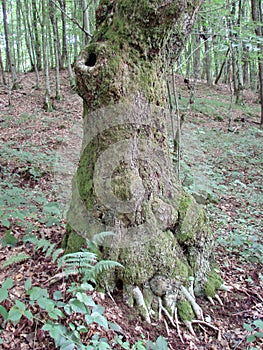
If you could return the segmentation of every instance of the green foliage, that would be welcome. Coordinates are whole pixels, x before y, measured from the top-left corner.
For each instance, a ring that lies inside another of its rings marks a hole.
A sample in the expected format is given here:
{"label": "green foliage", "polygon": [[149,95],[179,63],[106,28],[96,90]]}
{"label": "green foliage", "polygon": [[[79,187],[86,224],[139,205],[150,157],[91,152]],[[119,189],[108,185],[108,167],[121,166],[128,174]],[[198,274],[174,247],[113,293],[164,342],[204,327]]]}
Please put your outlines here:
{"label": "green foliage", "polygon": [[27,254],[23,252],[22,252],[15,255],[13,255],[3,263],[1,267],[2,269],[10,265],[17,264],[22,262],[28,259],[30,259],[30,256]]}
{"label": "green foliage", "polygon": [[151,341],[146,341],[142,335],[142,339],[140,339],[133,345],[129,345],[131,344],[127,341],[123,341],[121,336],[115,338],[116,343],[122,346],[123,349],[128,350],[169,350],[167,342],[165,338],[161,336],[158,337],[155,343]]}
{"label": "green foliage", "polygon": [[[33,323],[36,316],[32,314],[31,308],[38,306],[44,315],[37,319],[43,323],[42,330],[48,332],[50,336],[54,339],[55,346],[62,350],[69,349],[111,349],[107,339],[94,335],[87,345],[82,343],[82,336],[88,333],[90,325],[95,324],[103,328],[106,332],[110,330],[119,331],[119,326],[108,321],[104,314],[104,308],[96,303],[93,299],[87,292],[93,291],[94,287],[90,282],[96,283],[96,280],[101,273],[115,267],[121,267],[120,264],[110,261],[97,261],[97,255],[91,252],[82,252],[71,254],[58,258],[62,249],[56,249],[55,245],[44,239],[38,240],[36,236],[31,235],[24,237],[24,242],[32,242],[35,246],[35,250],[41,250],[45,253],[47,258],[51,256],[54,262],[58,259],[58,268],[64,267],[66,274],[77,273],[83,275],[83,282],[79,284],[72,282],[66,291],[66,295],[57,290],[50,296],[47,289],[36,286],[32,286],[32,282],[30,278],[25,281],[24,288],[27,299],[19,300],[9,296],[9,292],[13,286],[13,282],[11,278],[7,278],[2,284],[0,291],[0,315],[3,319],[4,324],[9,321],[15,326],[20,322],[22,318],[26,318]],[[12,256],[5,264],[7,265],[21,261],[29,256],[21,255],[16,258]],[[83,316],[74,321],[67,323],[63,320],[70,318],[74,314],[78,314]],[[2,303],[8,301],[11,305],[8,310]],[[96,242],[100,242],[98,236]]]}
{"label": "green foliage", "polygon": [[[19,300],[13,300],[9,298],[9,291],[13,285],[13,281],[9,278],[4,281],[0,290],[0,302],[7,300],[13,304],[9,311],[2,305],[0,305],[0,314],[3,318],[5,322],[10,322],[14,325],[18,324],[23,316],[32,322],[34,318],[29,306],[37,304],[49,317],[44,317],[41,321],[43,324],[42,330],[47,331],[54,340],[56,346],[62,349],[86,349],[81,340],[81,334],[87,333],[91,324],[96,323],[107,331],[110,329],[119,330],[118,326],[109,322],[104,315],[104,308],[94,302],[91,296],[87,295],[87,291],[92,291],[93,287],[87,283],[83,283],[79,285],[72,284],[66,293],[72,298],[64,297],[59,290],[53,293],[53,298],[50,298],[47,289],[34,286],[32,288],[32,283],[29,278],[24,285],[25,291],[29,298],[28,305]],[[91,349],[110,349],[107,339],[100,339],[95,337],[90,342],[95,346]],[[74,313],[84,314],[83,324],[78,321],[69,323],[68,327],[65,326],[63,320],[65,317],[69,317]],[[64,299],[69,301],[64,303]]]}
{"label": "green foliage", "polygon": [[32,146],[30,143],[21,145],[14,141],[4,142],[0,141],[1,152],[0,159],[0,169],[3,177],[0,186],[0,221],[3,226],[8,229],[14,224],[27,228],[27,232],[31,232],[34,228],[33,220],[43,223],[48,227],[54,224],[58,225],[62,216],[56,202],[48,202],[46,197],[37,185],[41,177],[48,176],[51,171],[51,165],[55,160],[54,152],[48,151],[40,147]]}
{"label": "green foliage", "polygon": [[[259,319],[258,320],[254,320],[251,324],[244,323],[243,325],[244,329],[246,329],[248,333],[247,337],[246,338],[247,343],[254,343],[256,346],[259,341],[259,340],[263,338],[263,321]],[[250,350],[255,349],[259,349],[254,347],[252,348],[250,348]]]}
{"label": "green foliage", "polygon": [[207,210],[215,228],[219,244],[223,245],[226,250],[237,255],[241,260],[263,263],[263,247],[261,235],[261,209],[263,205],[262,184],[262,157],[263,149],[261,140],[263,132],[255,128],[244,130],[237,134],[233,133],[226,133],[222,130],[216,129],[209,130],[199,125],[190,126],[186,125],[186,135],[182,135],[188,144],[182,150],[183,161],[182,168],[182,181],[188,192],[204,196]]}
{"label": "green foliage", "polygon": [[7,278],[2,284],[2,287],[0,289],[0,302],[1,302],[6,299],[8,298],[8,294],[9,288],[10,290],[13,286],[13,282],[11,278]]}
{"label": "green foliage", "polygon": [[1,240],[1,241],[3,248],[4,246],[8,246],[15,247],[18,242],[18,241],[14,235],[12,234],[10,228],[8,231],[7,229],[5,235]]}
{"label": "green foliage", "polygon": [[47,258],[51,256],[52,258],[52,262],[54,262],[58,259],[59,255],[61,255],[63,251],[64,250],[60,248],[56,249],[56,245],[55,243],[51,243],[49,240],[45,239],[38,239],[36,236],[32,235],[27,235],[23,237],[23,242],[25,243],[29,242],[33,244],[34,246],[35,251],[42,250],[42,252],[46,253],[45,257]]}
{"label": "green foliage", "polygon": [[123,266],[117,262],[112,261],[104,260],[97,262],[97,257],[94,253],[87,251],[83,252],[79,252],[68,254],[62,257],[59,262],[59,266],[64,265],[66,275],[77,274],[81,274],[84,281],[90,281],[96,284],[97,277],[107,270],[118,267],[122,268]]}

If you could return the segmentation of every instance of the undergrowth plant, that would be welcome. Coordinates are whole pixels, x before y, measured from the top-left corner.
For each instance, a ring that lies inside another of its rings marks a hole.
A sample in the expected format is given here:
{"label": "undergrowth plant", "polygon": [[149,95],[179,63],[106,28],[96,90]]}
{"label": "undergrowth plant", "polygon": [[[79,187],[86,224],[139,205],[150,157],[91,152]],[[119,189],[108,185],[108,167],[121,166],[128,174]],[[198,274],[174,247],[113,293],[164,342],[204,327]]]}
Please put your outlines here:
{"label": "undergrowth plant", "polygon": [[[30,235],[24,237],[24,243],[30,242],[34,244],[35,251],[42,250],[45,254],[46,258],[51,257],[52,261],[57,263],[58,269],[63,271],[63,278],[72,275],[77,275],[81,278],[79,283],[73,281],[69,286],[64,294],[58,289],[51,296],[46,288],[32,285],[32,281],[29,277],[24,284],[24,298],[18,299],[11,297],[14,284],[11,278],[7,278],[2,284],[0,291],[0,315],[3,319],[2,328],[9,322],[16,326],[21,320],[26,318],[30,322],[37,322],[42,324],[42,331],[47,332],[54,341],[56,347],[62,350],[106,350],[112,348],[108,339],[104,337],[100,337],[99,333],[95,333],[91,339],[87,339],[90,325],[95,324],[106,332],[110,330],[114,332],[120,332],[120,327],[116,324],[108,321],[104,314],[104,307],[96,303],[90,294],[94,290],[97,280],[101,273],[113,268],[122,268],[122,265],[116,262],[102,260],[97,262],[97,255],[91,251],[85,251],[62,255],[63,249],[56,249],[56,245],[45,239],[38,239],[36,236]],[[126,342],[122,341],[121,337],[116,336],[114,342],[120,345],[125,349],[139,350],[150,349],[155,350],[168,349],[167,344],[165,339],[160,336],[155,343],[143,340],[138,340],[133,346]],[[26,254],[22,254],[11,256],[2,266],[2,268],[31,258]],[[103,236],[107,236],[110,233],[103,233],[93,240],[93,248],[97,248],[97,242],[100,242]],[[43,311],[37,316],[31,311],[37,307]],[[3,341],[0,336],[0,345]],[[58,274],[59,279],[62,276]],[[78,317],[74,317],[77,313]]]}
{"label": "undergrowth plant", "polygon": [[[261,217],[261,209],[263,205],[262,184],[262,163],[263,143],[261,142],[263,134],[258,128],[251,128],[243,130],[239,133],[226,133],[222,130],[215,128],[209,130],[201,126],[190,124],[185,129],[186,134],[182,137],[187,140],[187,145],[182,147],[182,182],[187,191],[191,193],[205,204],[208,213],[213,224],[217,231],[218,243],[231,253],[236,254],[240,260],[263,263],[263,247],[261,233],[262,226]],[[226,210],[222,210],[222,205]]]}
{"label": "undergrowth plant", "polygon": [[60,216],[58,203],[49,201],[39,185],[39,181],[44,177],[48,178],[51,176],[52,166],[55,160],[55,155],[54,151],[46,149],[46,147],[36,145],[32,145],[31,141],[23,141],[23,145],[18,141],[10,140],[6,142],[0,140],[0,146],[1,150],[0,159],[0,173],[1,177],[0,190],[0,224],[8,230],[14,224],[26,228],[27,232],[32,232],[35,227],[34,221],[44,223],[48,226],[61,223],[59,219]]}
{"label": "undergrowth plant", "polygon": [[262,343],[263,337],[263,321],[259,319],[258,320],[254,320],[251,324],[244,323],[243,326],[244,328],[247,332],[246,342],[250,344],[254,343],[253,344],[253,347],[249,347],[249,350],[257,350],[261,348],[262,348],[263,342]]}

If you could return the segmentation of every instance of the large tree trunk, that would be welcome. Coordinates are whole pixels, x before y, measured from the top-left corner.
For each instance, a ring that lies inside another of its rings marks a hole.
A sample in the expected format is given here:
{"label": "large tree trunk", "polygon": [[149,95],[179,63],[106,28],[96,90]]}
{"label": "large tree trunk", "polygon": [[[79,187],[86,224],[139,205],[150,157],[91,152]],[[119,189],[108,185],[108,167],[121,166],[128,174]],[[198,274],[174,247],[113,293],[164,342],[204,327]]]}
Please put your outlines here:
{"label": "large tree trunk", "polygon": [[208,225],[206,215],[191,196],[185,193],[175,175],[170,156],[169,142],[169,119],[166,110],[166,86],[163,80],[163,65],[162,58],[168,45],[173,47],[173,57],[177,57],[193,24],[201,0],[190,2],[170,0],[133,0],[121,1],[103,0],[97,11],[97,30],[92,41],[82,52],[75,65],[77,79],[78,91],[84,102],[84,134],[81,157],[76,177],[73,182],[73,196],[68,216],[68,232],[65,240],[67,251],[78,250],[86,238],[91,239],[94,234],[104,231],[113,231],[116,235],[104,241],[103,256],[120,262],[125,267],[104,278],[109,290],[121,287],[132,303],[132,294],[149,322],[149,312],[159,297],[159,303],[164,303],[171,310],[176,304],[182,320],[188,321],[193,318],[192,306],[199,318],[202,312],[194,300],[191,284],[193,279],[195,294],[205,293],[212,298],[222,281],[212,272],[210,264],[212,247],[214,239]]}

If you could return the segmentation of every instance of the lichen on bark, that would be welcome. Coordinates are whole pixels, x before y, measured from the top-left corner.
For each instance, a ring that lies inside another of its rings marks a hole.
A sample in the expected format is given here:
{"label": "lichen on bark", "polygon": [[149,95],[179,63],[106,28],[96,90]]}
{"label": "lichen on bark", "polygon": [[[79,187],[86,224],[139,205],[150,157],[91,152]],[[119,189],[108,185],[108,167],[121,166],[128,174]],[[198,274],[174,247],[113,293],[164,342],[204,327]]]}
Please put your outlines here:
{"label": "lichen on bark", "polygon": [[[102,254],[104,258],[116,260],[125,267],[106,276],[104,280],[107,290],[121,289],[131,305],[141,296],[134,297],[134,287],[141,293],[145,301],[140,306],[149,316],[157,304],[163,303],[168,310],[173,310],[177,304],[182,318],[188,321],[193,318],[193,310],[197,309],[193,295],[208,292],[211,296],[219,286],[211,272],[212,249],[214,240],[204,210],[199,207],[194,198],[184,191],[174,173],[169,147],[169,121],[166,109],[166,93],[162,60],[168,43],[173,44],[177,55],[193,23],[196,11],[202,1],[197,0],[191,3],[183,1],[139,0],[128,1],[102,0],[97,12],[97,23],[98,27],[93,39],[82,52],[75,64],[78,91],[84,102],[84,135],[81,156],[76,176],[73,180],[73,194],[67,222],[72,227],[68,230],[66,242],[78,242],[74,237],[82,237],[91,239],[94,234],[104,231],[113,231],[116,235],[107,240],[102,248]],[[184,32],[176,33],[173,39],[173,31],[174,27],[184,28]]]}

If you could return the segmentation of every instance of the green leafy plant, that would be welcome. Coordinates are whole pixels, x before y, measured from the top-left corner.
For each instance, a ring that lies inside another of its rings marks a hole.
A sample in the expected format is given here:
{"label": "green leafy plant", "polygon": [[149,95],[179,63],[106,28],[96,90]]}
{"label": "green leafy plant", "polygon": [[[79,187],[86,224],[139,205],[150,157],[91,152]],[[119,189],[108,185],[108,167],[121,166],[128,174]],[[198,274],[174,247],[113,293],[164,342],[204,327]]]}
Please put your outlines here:
{"label": "green leafy plant", "polygon": [[119,336],[115,338],[116,343],[122,346],[123,349],[128,350],[169,350],[168,345],[166,340],[164,337],[160,336],[157,338],[156,342],[153,342],[149,340],[147,342],[144,337],[144,336],[131,346],[129,341],[123,341],[123,336]]}
{"label": "green leafy plant", "polygon": [[[263,321],[259,319],[258,320],[254,320],[251,324],[244,323],[243,326],[246,330],[247,330],[248,334],[246,338],[247,343],[253,343],[256,345],[262,338],[263,340]],[[250,348],[250,350],[253,349],[259,349],[257,348]],[[262,346],[262,341],[261,344]]]}
{"label": "green leafy plant", "polygon": [[52,258],[52,262],[55,262],[58,258],[63,252],[64,250],[61,248],[56,249],[56,245],[55,243],[51,243],[49,240],[42,238],[44,239],[39,239],[34,235],[27,235],[23,237],[23,242],[25,243],[29,242],[33,244],[34,246],[35,251],[42,250],[42,252],[46,253],[45,256],[47,258],[51,256]]}
{"label": "green leafy plant", "polygon": [[97,261],[97,257],[94,253],[87,251],[79,252],[67,254],[61,258],[59,262],[59,266],[64,265],[66,275],[74,274],[81,274],[84,281],[90,281],[96,284],[96,278],[104,272],[116,267],[123,268],[123,266],[117,262],[112,261],[108,260]]}
{"label": "green leafy plant", "polygon": [[12,255],[10,258],[3,262],[2,266],[1,267],[2,269],[10,265],[17,264],[29,259],[30,259],[30,256],[27,254],[23,252],[17,254],[16,255]]}
{"label": "green leafy plant", "polygon": [[[0,291],[0,315],[3,319],[3,325],[10,321],[15,326],[20,322],[23,317],[34,323],[35,317],[30,309],[38,307],[42,311],[37,318],[38,322],[43,322],[42,330],[49,333],[50,337],[54,339],[55,346],[62,350],[75,349],[79,350],[86,349],[95,349],[102,350],[111,349],[107,338],[101,338],[96,334],[85,342],[85,337],[89,330],[90,325],[96,324],[107,332],[110,328],[114,331],[120,331],[119,326],[108,321],[104,314],[104,308],[100,305],[96,303],[88,293],[94,291],[94,284],[101,273],[115,267],[123,267],[119,264],[111,261],[97,261],[97,255],[88,251],[71,254],[59,257],[62,251],[61,249],[56,249],[56,245],[51,243],[45,239],[39,239],[35,236],[24,236],[24,242],[32,242],[35,246],[35,250],[41,250],[45,253],[47,258],[51,256],[54,263],[58,258],[58,268],[63,268],[65,275],[78,274],[83,278],[81,283],[71,283],[63,295],[60,290],[55,291],[51,297],[47,289],[32,285],[31,279],[27,279],[24,285],[25,294],[28,296],[28,301],[15,299],[9,295],[10,291],[13,287],[13,282],[11,278],[7,278],[2,284]],[[29,257],[25,255],[21,255],[16,259],[12,257],[5,264],[9,264],[18,262]],[[72,315],[79,314],[76,321]],[[66,319],[71,321],[65,323]]]}
{"label": "green leafy plant", "polygon": [[3,247],[4,246],[10,246],[15,247],[18,242],[17,238],[11,233],[11,229],[7,229],[9,230],[6,230],[5,235],[0,241],[1,241]]}

